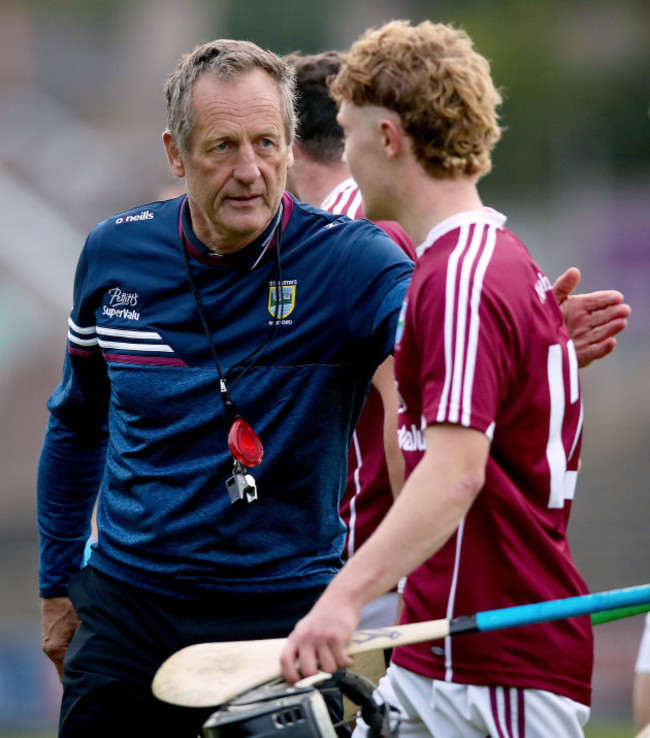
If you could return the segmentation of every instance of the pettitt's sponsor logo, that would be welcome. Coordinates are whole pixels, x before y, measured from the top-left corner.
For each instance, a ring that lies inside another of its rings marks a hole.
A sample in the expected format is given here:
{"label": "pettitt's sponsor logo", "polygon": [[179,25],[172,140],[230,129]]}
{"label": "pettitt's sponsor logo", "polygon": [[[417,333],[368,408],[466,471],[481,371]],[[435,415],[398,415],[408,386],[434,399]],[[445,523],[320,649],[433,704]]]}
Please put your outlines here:
{"label": "pettitt's sponsor logo", "polygon": [[108,305],[103,305],[102,310],[102,314],[108,317],[124,318],[130,320],[140,320],[140,313],[134,309],[138,306],[139,293],[125,291],[120,287],[115,287],[108,290],[108,294],[109,298]]}
{"label": "pettitt's sponsor logo", "polygon": [[149,210],[144,210],[139,213],[135,215],[119,216],[115,221],[116,224],[135,222],[154,219],[154,213]]}
{"label": "pettitt's sponsor logo", "polygon": [[136,311],[123,308],[114,308],[104,305],[102,308],[102,314],[110,318],[122,318],[136,321],[140,319],[140,313]]}

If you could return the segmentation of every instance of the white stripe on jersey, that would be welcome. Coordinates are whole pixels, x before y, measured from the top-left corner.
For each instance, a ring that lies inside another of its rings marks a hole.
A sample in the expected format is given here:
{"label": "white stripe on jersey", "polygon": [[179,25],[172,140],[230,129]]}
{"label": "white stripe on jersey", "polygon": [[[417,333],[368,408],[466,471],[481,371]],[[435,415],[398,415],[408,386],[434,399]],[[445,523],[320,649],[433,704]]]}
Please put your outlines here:
{"label": "white stripe on jersey", "polygon": [[99,339],[99,346],[102,348],[110,348],[129,351],[146,352],[173,352],[173,349],[169,346],[165,344],[140,344],[124,342],[108,341]]}
{"label": "white stripe on jersey", "polygon": [[359,189],[355,182],[352,178],[348,178],[339,184],[327,197],[323,202],[320,207],[334,214],[344,214],[353,219],[357,218],[362,207],[362,197]]}
{"label": "white stripe on jersey", "polygon": [[[466,255],[462,257],[466,247],[467,236],[465,233],[460,250],[457,245],[458,257],[454,270],[454,281],[447,284],[447,295],[452,294],[452,308],[457,309],[452,314],[452,322],[455,316],[456,324],[453,329],[456,335],[456,345],[452,364],[451,399],[450,397],[448,420],[452,422],[458,422],[459,418],[461,387],[461,383],[463,376],[463,366],[465,354],[465,344],[468,304],[469,283],[470,271],[477,253],[477,237],[480,233],[480,229],[474,229],[474,235]],[[456,272],[461,258],[462,262],[460,272],[459,291],[456,304],[454,294],[456,283]],[[464,340],[457,340],[461,335]]]}
{"label": "white stripe on jersey", "polygon": [[348,524],[348,535],[347,558],[351,558],[355,551],[355,545],[356,519],[357,515],[356,506],[357,497],[361,491],[360,478],[360,473],[363,462],[357,433],[355,429],[353,433],[352,442],[354,446],[357,465],[353,475],[355,487],[355,494],[350,501],[350,516]]}
{"label": "white stripe on jersey", "polygon": [[[77,325],[68,317],[68,324],[70,329],[67,335],[69,341],[73,344],[83,347],[97,346],[98,344],[96,325],[94,326],[83,328]],[[87,338],[82,338],[83,335]]]}
{"label": "white stripe on jersey", "polygon": [[141,340],[161,340],[161,336],[157,332],[149,331],[142,331],[122,329],[117,329],[97,326],[97,333],[101,335],[126,338],[137,338]]}
{"label": "white stripe on jersey", "polygon": [[[437,414],[437,422],[447,421],[469,427],[471,420],[471,402],[480,326],[479,309],[484,276],[493,253],[496,241],[496,228],[491,225],[476,224],[471,241],[469,241],[469,227],[466,223],[460,226],[458,242],[448,261],[446,283],[444,328],[445,380]],[[459,263],[462,259],[458,296],[456,302],[456,286]],[[472,272],[478,257],[478,263],[472,278]],[[469,320],[469,336],[466,329]]]}
{"label": "white stripe on jersey", "polygon": [[85,328],[78,326],[73,322],[71,318],[68,318],[68,324],[71,329],[75,332],[81,334],[92,334],[96,333],[96,326]]}
{"label": "white stripe on jersey", "polygon": [[89,339],[81,339],[77,337],[70,331],[68,333],[68,340],[73,343],[80,346],[94,346],[98,345],[98,341],[97,337]]}
{"label": "white stripe on jersey", "polygon": [[[445,417],[445,409],[448,403],[449,390],[452,377],[452,325],[454,313],[455,285],[458,260],[467,237],[467,227],[463,225],[460,230],[458,245],[448,259],[447,269],[444,326],[445,379],[436,421],[441,422]],[[421,253],[418,248],[418,256]]]}
{"label": "white stripe on jersey", "polygon": [[[171,353],[175,351],[168,345],[163,343],[160,334],[154,331],[143,331],[96,326],[82,328],[76,324],[69,318],[68,323],[72,330],[68,332],[68,340],[75,345],[89,347],[98,345],[103,349],[115,349],[138,352],[155,352]],[[106,340],[98,336],[127,339],[127,341],[116,341]],[[85,338],[77,337],[74,333],[93,337]],[[129,339],[140,342],[128,342]],[[148,340],[152,343],[142,343]]]}
{"label": "white stripe on jersey", "polygon": [[[496,240],[496,229],[490,226],[487,230],[485,246],[479,260],[471,289],[471,293],[468,297],[470,304],[471,317],[466,362],[466,372],[463,387],[463,410],[461,424],[469,427],[471,418],[471,401],[477,354],[480,323],[479,308],[484,277],[490,260],[494,251]],[[480,246],[482,234],[475,234],[472,249],[476,246],[477,251]],[[467,278],[469,283],[470,268],[467,268]]]}
{"label": "white stripe on jersey", "polygon": [[[464,517],[458,526],[454,562],[454,568],[452,576],[452,581],[447,606],[446,616],[449,621],[454,617],[455,603],[459,571],[459,567],[462,548],[465,521]],[[453,681],[453,670],[452,641],[451,636],[447,636],[444,641],[445,655],[445,681]]]}
{"label": "white stripe on jersey", "polygon": [[572,340],[570,340],[567,345],[568,356],[569,360],[570,388],[570,403],[573,404],[578,399],[579,391],[579,366],[574,344]]}

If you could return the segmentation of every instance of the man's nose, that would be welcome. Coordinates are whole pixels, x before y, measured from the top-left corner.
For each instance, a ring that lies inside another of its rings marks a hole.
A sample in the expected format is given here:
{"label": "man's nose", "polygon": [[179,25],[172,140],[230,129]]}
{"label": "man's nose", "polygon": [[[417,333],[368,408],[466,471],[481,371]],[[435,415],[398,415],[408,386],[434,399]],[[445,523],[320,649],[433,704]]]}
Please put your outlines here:
{"label": "man's nose", "polygon": [[256,180],[259,175],[259,168],[256,156],[252,146],[248,145],[240,146],[234,172],[234,176],[239,180],[243,182],[252,182]]}

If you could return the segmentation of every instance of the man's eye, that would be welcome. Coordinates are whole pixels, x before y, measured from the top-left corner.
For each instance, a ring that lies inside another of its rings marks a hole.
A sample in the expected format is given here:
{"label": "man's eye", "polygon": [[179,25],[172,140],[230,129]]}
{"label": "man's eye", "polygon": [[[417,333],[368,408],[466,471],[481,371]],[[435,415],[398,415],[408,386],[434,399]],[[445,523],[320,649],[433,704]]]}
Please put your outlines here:
{"label": "man's eye", "polygon": [[223,152],[228,150],[228,142],[221,142],[213,146],[213,150],[219,152]]}

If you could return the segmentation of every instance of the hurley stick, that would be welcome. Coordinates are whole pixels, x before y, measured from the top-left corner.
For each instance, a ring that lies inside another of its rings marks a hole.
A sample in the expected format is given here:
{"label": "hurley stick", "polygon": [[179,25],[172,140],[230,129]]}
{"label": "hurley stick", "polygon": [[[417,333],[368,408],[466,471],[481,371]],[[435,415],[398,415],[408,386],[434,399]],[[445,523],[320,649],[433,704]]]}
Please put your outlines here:
{"label": "hurley stick", "polygon": [[[164,702],[190,707],[208,707],[222,704],[242,693],[281,676],[279,657],[286,643],[286,638],[262,640],[195,644],[179,650],[166,660],[157,671],[152,684],[153,693]],[[349,655],[381,649],[387,649],[418,642],[431,641],[465,633],[480,632],[525,625],[632,607],[635,615],[637,606],[650,604],[650,584],[567,598],[480,612],[472,615],[355,632],[348,648]]]}
{"label": "hurley stick", "polygon": [[650,602],[633,606],[617,608],[612,610],[606,610],[594,613],[591,616],[592,624],[597,625],[632,616],[650,611]]}

